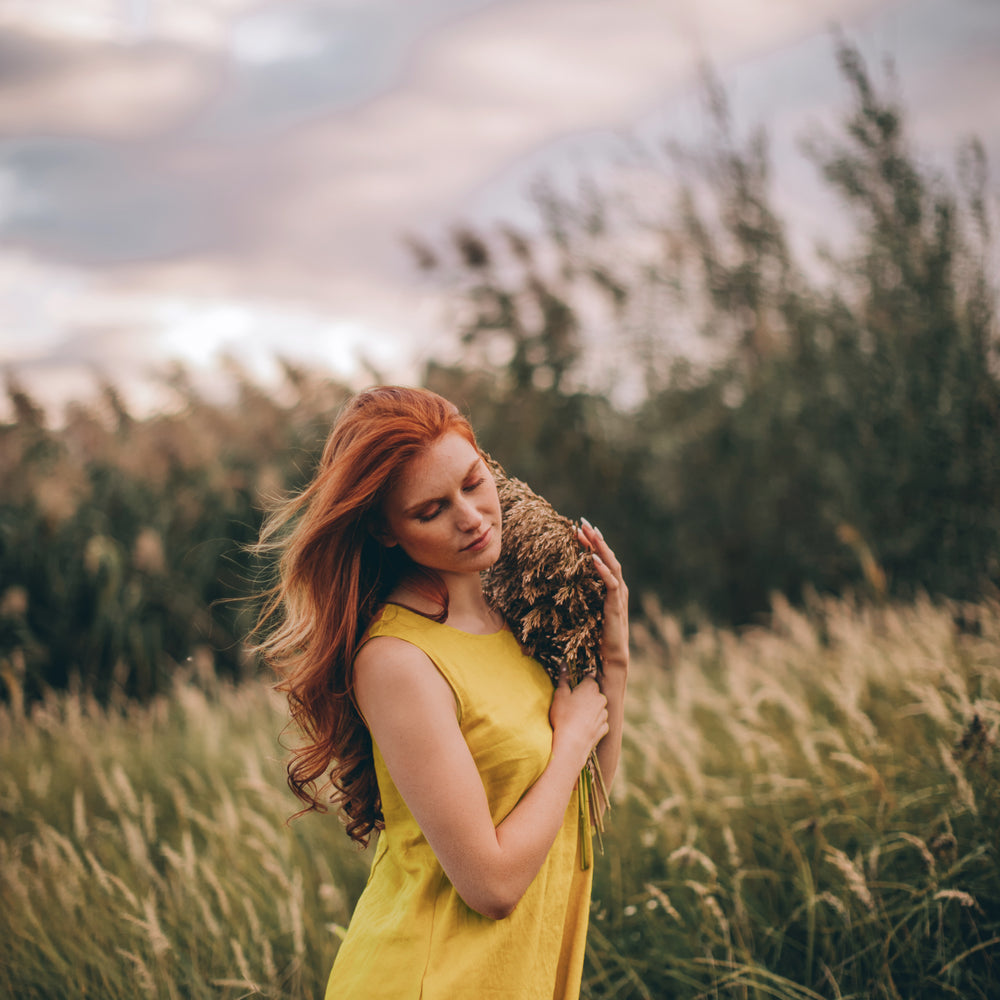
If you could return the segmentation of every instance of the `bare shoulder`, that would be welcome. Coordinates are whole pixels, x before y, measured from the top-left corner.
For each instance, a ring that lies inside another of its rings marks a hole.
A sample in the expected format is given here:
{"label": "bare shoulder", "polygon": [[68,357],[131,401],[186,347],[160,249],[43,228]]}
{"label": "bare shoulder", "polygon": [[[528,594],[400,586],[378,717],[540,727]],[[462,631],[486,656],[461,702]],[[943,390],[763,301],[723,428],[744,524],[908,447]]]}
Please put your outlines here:
{"label": "bare shoulder", "polygon": [[410,642],[393,636],[377,636],[367,641],[356,654],[354,662],[354,676],[356,696],[363,713],[371,722],[371,713],[379,714],[421,705],[428,707],[439,705],[446,706],[451,712],[455,707],[454,696],[449,685],[426,653]]}
{"label": "bare shoulder", "polygon": [[415,645],[403,639],[393,636],[384,635],[370,638],[363,644],[355,655],[355,670],[357,674],[383,670],[404,669],[422,661],[430,662],[429,657]]}

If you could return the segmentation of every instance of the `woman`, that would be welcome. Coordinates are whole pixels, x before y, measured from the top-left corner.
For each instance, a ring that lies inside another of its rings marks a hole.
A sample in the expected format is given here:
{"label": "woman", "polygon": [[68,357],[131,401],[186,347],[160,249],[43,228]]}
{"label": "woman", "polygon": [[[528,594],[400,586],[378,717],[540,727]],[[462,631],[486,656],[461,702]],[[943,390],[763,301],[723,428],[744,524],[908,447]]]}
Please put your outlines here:
{"label": "woman", "polygon": [[289,764],[289,783],[309,809],[325,810],[322,791],[331,789],[352,838],[362,844],[381,829],[370,875],[330,975],[327,1000],[426,1000],[572,998],[579,995],[592,872],[580,869],[577,779],[594,746],[607,784],[618,767],[628,660],[627,593],[620,566],[599,532],[587,524],[579,534],[607,588],[602,646],[603,677],[555,688],[538,662],[524,655],[501,617],[485,600],[479,576],[501,553],[501,513],[494,480],[484,464],[470,426],[451,403],[426,390],[382,386],[352,399],[333,428],[312,483],[271,517],[262,534],[261,550],[281,550],[280,578],[262,620],[277,622],[260,648],[281,676],[294,719],[307,738]]}

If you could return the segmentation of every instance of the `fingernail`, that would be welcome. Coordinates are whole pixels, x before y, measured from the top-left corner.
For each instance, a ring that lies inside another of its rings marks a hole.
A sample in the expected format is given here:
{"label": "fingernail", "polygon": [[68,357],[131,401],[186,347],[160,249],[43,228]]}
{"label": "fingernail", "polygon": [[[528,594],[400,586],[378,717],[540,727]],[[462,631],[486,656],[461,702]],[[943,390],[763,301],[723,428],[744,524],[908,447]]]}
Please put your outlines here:
{"label": "fingernail", "polygon": [[597,562],[602,564],[603,566],[603,561],[597,553],[592,553],[592,558]]}
{"label": "fingernail", "polygon": [[585,518],[581,518],[581,524],[584,526],[593,530],[593,527],[589,521]]}

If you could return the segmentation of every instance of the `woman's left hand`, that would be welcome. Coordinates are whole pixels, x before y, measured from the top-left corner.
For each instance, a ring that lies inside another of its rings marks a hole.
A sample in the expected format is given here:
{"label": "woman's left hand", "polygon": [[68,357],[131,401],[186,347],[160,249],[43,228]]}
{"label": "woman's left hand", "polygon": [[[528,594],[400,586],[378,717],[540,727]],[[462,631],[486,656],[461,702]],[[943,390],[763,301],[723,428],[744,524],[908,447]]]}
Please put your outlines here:
{"label": "woman's left hand", "polygon": [[591,551],[595,566],[606,587],[606,593],[603,614],[603,627],[601,649],[603,671],[627,670],[629,661],[628,589],[624,581],[621,565],[599,530],[591,525],[586,519],[582,519],[578,538]]}

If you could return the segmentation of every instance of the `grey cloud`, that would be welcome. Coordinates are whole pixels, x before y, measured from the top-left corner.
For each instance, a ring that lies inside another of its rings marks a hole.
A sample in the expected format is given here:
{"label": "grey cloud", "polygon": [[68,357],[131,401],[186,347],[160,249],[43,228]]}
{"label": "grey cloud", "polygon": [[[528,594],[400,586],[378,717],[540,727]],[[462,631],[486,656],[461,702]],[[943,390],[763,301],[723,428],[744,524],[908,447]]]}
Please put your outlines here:
{"label": "grey cloud", "polygon": [[[964,57],[995,44],[996,4],[980,3],[973,28],[952,23],[968,17],[972,0],[822,0],[810,5],[724,0],[278,0],[234,16],[215,46],[74,44],[0,38],[0,237],[25,248],[41,270],[52,257],[77,264],[99,299],[82,320],[75,305],[44,319],[56,331],[78,323],[84,342],[53,347],[53,358],[78,360],[145,349],[148,357],[175,342],[158,331],[152,315],[168,300],[202,313],[214,297],[259,313],[279,301],[311,310],[317,322],[302,326],[300,346],[325,338],[323,321],[353,323],[375,342],[439,327],[438,300],[426,313],[399,235],[444,228],[461,215],[524,212],[526,182],[538,173],[571,175],[585,159],[608,161],[620,128],[674,126],[671,116],[653,115],[688,87],[696,50],[711,54],[735,81],[735,121],[748,126],[763,120],[779,139],[793,123],[842,108],[831,47],[821,25],[830,13],[853,19],[874,47],[874,64],[895,45],[909,52],[944,40]],[[922,74],[955,97],[912,106],[917,117],[932,108],[943,135],[963,99],[968,116],[984,118],[997,61],[978,60],[944,88],[936,57],[900,67],[905,83]],[[130,340],[101,329],[119,320],[113,304],[131,296]],[[783,189],[801,192],[797,175],[788,180],[790,142],[779,143]],[[814,206],[811,196],[796,203],[802,213]],[[41,275],[42,295],[51,298],[49,279]]]}
{"label": "grey cloud", "polygon": [[154,162],[155,146],[119,144],[72,137],[39,137],[0,140],[0,167],[9,178],[5,216],[0,223],[0,233],[7,243],[28,247],[59,257],[99,265],[206,250],[220,226],[220,207],[211,186],[182,179]]}
{"label": "grey cloud", "polygon": [[[0,44],[0,120],[18,121],[16,93],[21,86],[58,84],[55,119],[67,123],[67,112],[77,100],[79,131],[32,134],[8,125],[8,138],[0,140],[0,174],[4,175],[5,203],[0,208],[0,235],[10,244],[59,259],[100,266],[221,251],[249,251],[268,238],[268,221],[281,188],[300,179],[301,167],[292,164],[287,133],[309,121],[342,112],[389,88],[402,72],[409,51],[435,23],[489,4],[490,0],[441,0],[419,4],[375,0],[359,5],[313,0],[304,3],[267,5],[236,20],[230,51],[199,55],[201,95],[188,112],[147,134],[140,128],[109,138],[87,124],[109,114],[85,105],[103,51],[108,61],[131,60],[132,76],[121,72],[107,84],[123,107],[152,84],[142,65],[146,53],[162,61],[190,59],[179,48],[149,43],[125,50],[100,43],[89,46],[8,36]],[[337,158],[310,171],[313,185],[325,174],[336,182]],[[142,99],[131,115],[142,120]],[[214,61],[216,70],[207,73],[205,64]]]}
{"label": "grey cloud", "polygon": [[436,0],[417,4],[392,0],[372,0],[364,4],[345,4],[330,0],[313,0],[294,4],[265,6],[240,18],[234,28],[225,89],[205,109],[196,126],[196,133],[222,138],[261,136],[357,105],[384,92],[402,79],[410,52],[426,33],[447,19],[487,6],[496,0]]}
{"label": "grey cloud", "polygon": [[0,88],[21,84],[62,70],[68,55],[66,46],[7,31],[0,33]]}

